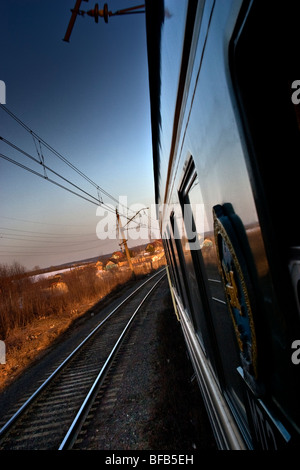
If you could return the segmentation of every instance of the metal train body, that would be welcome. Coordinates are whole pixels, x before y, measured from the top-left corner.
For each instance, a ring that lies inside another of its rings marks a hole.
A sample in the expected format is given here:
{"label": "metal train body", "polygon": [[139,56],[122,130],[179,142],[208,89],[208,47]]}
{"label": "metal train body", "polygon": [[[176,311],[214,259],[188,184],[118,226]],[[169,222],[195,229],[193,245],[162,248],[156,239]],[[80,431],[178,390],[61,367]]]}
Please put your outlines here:
{"label": "metal train body", "polygon": [[170,286],[189,352],[219,449],[270,449],[291,448],[299,445],[300,403],[300,312],[299,308],[300,258],[299,200],[297,162],[300,146],[297,94],[298,52],[297,21],[299,6],[294,2],[277,2],[230,0],[147,0],[146,15],[155,189],[159,221],[169,268]]}

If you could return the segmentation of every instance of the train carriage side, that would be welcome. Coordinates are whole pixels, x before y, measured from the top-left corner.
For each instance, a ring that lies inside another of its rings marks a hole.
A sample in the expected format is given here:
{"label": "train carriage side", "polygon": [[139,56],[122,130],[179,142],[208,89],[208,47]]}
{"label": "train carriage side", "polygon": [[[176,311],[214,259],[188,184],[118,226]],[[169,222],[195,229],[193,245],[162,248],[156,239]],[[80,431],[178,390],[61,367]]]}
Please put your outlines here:
{"label": "train carriage side", "polygon": [[236,0],[167,0],[155,2],[148,0],[146,4],[146,16],[155,190],[161,231],[170,272],[171,285],[184,335],[219,448],[225,449],[269,449],[290,448],[299,444],[300,422],[299,402],[300,340],[299,302],[300,268],[300,231],[297,225],[298,193],[296,164],[300,149],[299,132],[300,122],[296,96],[299,74],[295,64],[298,45],[295,4]]}

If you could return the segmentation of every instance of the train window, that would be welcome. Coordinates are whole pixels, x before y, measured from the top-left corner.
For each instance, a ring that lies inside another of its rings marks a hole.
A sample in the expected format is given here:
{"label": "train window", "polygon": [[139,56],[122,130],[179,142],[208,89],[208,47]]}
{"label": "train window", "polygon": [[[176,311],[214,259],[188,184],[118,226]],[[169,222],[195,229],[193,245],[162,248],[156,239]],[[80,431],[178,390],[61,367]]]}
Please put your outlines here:
{"label": "train window", "polygon": [[[271,10],[262,2],[254,0],[240,31],[236,34],[232,47],[232,74],[242,114],[242,118],[249,145],[249,167],[258,197],[258,211],[267,210],[271,216],[271,225],[267,224],[270,220],[265,214],[260,218],[264,231],[272,232],[272,236],[268,233],[269,241],[276,235],[279,258],[285,251],[281,247],[300,245],[300,232],[295,227],[295,215],[299,210],[299,194],[298,187],[299,173],[297,165],[300,147],[299,119],[300,111],[299,89],[300,79],[299,61],[296,59],[299,48],[298,20],[300,12],[299,1],[293,9],[285,8],[280,4],[273,5]],[[278,209],[284,207],[284,230],[278,225]],[[268,83],[267,90],[261,84]],[[278,35],[278,24],[282,33]]]}
{"label": "train window", "polygon": [[168,253],[170,258],[173,275],[175,287],[177,292],[183,303],[184,308],[185,306],[185,298],[183,294],[181,286],[182,286],[182,275],[180,271],[180,267],[178,265],[178,258],[176,252],[176,247],[174,247],[174,243],[170,235],[170,232],[168,227],[167,232],[167,245]]}
{"label": "train window", "polygon": [[[161,54],[161,61],[160,65],[162,78],[161,83],[162,88],[160,93],[162,126],[161,139],[163,147],[167,150],[171,141],[173,122],[179,77],[181,68],[181,51],[184,38],[185,28],[185,21],[189,2],[186,0],[165,0],[164,5],[165,17],[162,32],[163,36]],[[165,163],[162,160],[161,164]]]}
{"label": "train window", "polygon": [[243,403],[244,395],[241,382],[237,373],[237,369],[240,365],[240,358],[234,328],[225,298],[223,284],[219,272],[214,237],[213,222],[204,211],[202,203],[201,190],[193,159],[190,159],[184,178],[179,190],[179,196],[184,216],[185,234],[185,258],[190,269],[194,274],[197,281],[190,285],[196,305],[197,311],[196,325],[204,334],[204,339],[207,344],[215,374],[224,389],[224,393],[239,415],[241,420],[246,422],[246,411]]}
{"label": "train window", "polygon": [[168,239],[165,239],[164,249],[168,267],[169,267],[169,269],[171,280],[173,287],[177,288],[177,281],[175,275],[173,262],[171,257]]}
{"label": "train window", "polygon": [[194,317],[193,312],[193,303],[190,295],[189,294],[189,290],[188,286],[189,282],[194,282],[194,280],[190,273],[187,269],[185,264],[183,250],[178,236],[179,230],[177,222],[175,218],[175,213],[173,212],[170,217],[170,220],[173,233],[173,238],[175,245],[177,254],[177,258],[179,267],[181,274],[181,281],[184,288],[182,295],[182,299],[186,310],[189,316],[192,318]]}
{"label": "train window", "polygon": [[[299,410],[299,393],[285,361],[282,351],[289,346],[289,338],[299,335],[299,318],[287,267],[289,262],[298,262],[300,242],[300,231],[296,222],[299,211],[299,176],[298,165],[300,146],[299,119],[299,86],[300,72],[298,56],[299,50],[299,26],[300,4],[296,1],[292,9],[281,3],[273,4],[271,9],[263,2],[253,0],[246,16],[237,26],[237,31],[233,38],[231,52],[231,71],[241,118],[242,127],[248,150],[246,156],[251,180],[256,198],[257,209],[263,236],[266,242],[266,249],[273,285],[261,282],[261,289],[266,300],[263,310],[266,325],[262,330],[262,334],[271,337],[268,352],[274,365],[268,364],[268,382],[272,384],[272,398],[283,409],[285,414],[295,415],[295,409]],[[297,293],[297,275],[293,281]],[[267,91],[261,84],[268,83]],[[267,305],[272,305],[271,313]],[[278,223],[281,216],[283,223]]]}
{"label": "train window", "polygon": [[179,191],[179,197],[181,204],[181,208],[177,215],[178,223],[181,227],[180,239],[178,238],[182,252],[183,263],[185,267],[187,283],[187,289],[190,298],[195,330],[206,353],[208,359],[216,376],[217,376],[218,347],[215,338],[214,331],[211,324],[209,301],[207,297],[206,289],[203,274],[204,270],[201,266],[201,245],[203,241],[203,231],[205,215],[199,196],[199,182],[197,177],[193,160],[191,159]]}

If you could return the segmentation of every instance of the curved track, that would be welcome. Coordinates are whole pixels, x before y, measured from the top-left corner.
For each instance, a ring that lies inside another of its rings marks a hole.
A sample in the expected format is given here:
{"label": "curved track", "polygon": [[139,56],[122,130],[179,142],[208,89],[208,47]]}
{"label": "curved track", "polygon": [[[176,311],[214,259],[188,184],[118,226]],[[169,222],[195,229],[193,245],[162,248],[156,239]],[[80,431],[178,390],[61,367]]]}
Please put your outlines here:
{"label": "curved track", "polygon": [[68,357],[61,364],[49,377],[26,401],[0,430],[0,450],[57,450],[69,449],[76,438],[98,391],[120,346],[125,338],[137,314],[156,286],[166,274],[160,271],[145,282],[107,315]]}

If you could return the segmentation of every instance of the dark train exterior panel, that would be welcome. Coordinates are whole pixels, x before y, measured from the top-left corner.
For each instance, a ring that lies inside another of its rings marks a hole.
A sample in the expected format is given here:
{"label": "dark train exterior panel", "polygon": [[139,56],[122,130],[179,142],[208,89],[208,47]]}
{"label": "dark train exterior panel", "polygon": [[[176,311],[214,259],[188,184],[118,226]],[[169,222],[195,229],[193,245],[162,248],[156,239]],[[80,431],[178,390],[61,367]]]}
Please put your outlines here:
{"label": "dark train exterior panel", "polygon": [[166,0],[146,3],[146,14],[155,190],[159,221],[170,273],[171,285],[188,348],[219,447],[227,449],[288,448],[299,444],[300,417],[298,399],[300,390],[297,348],[300,343],[299,302],[300,268],[300,231],[296,223],[299,200],[296,164],[299,153],[299,112],[292,95],[300,76],[294,63],[297,53],[297,14],[288,2],[275,4],[268,2],[233,0]]}

